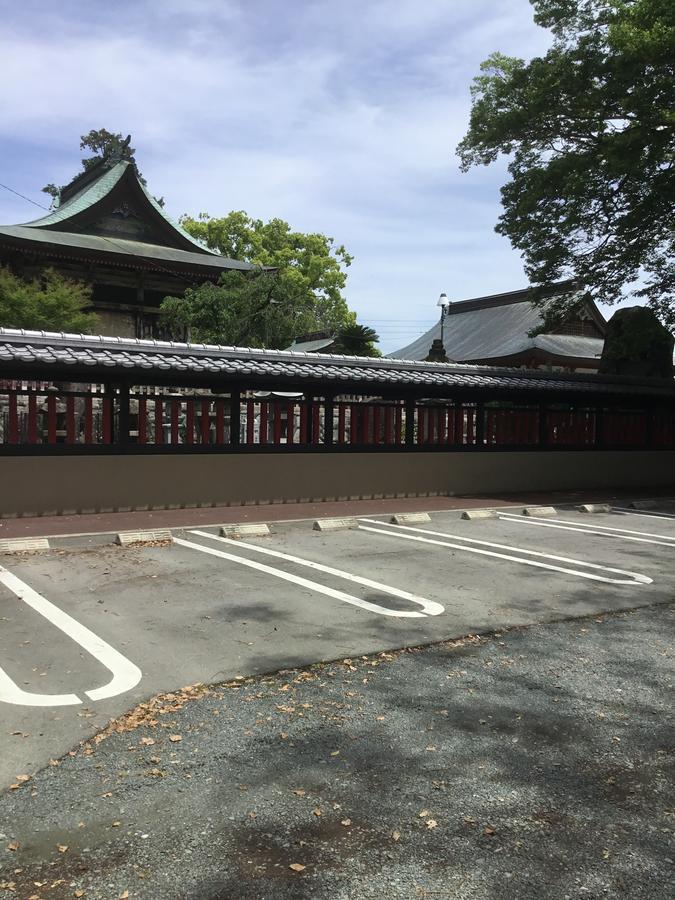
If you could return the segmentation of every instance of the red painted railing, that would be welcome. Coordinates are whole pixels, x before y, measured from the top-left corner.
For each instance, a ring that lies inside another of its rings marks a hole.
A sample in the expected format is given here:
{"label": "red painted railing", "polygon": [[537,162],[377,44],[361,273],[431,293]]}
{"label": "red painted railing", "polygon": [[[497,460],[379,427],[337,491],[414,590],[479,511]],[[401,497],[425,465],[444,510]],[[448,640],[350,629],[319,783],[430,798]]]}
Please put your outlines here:
{"label": "red painted railing", "polygon": [[116,444],[162,447],[252,449],[260,447],[411,448],[606,448],[675,447],[675,411],[668,408],[650,410],[580,406],[424,401],[410,405],[401,400],[337,400],[331,404],[322,399],[291,396],[219,395],[144,388],[127,395],[117,390],[106,392],[94,385],[70,392],[44,382],[0,382],[0,446],[61,445],[102,446]]}

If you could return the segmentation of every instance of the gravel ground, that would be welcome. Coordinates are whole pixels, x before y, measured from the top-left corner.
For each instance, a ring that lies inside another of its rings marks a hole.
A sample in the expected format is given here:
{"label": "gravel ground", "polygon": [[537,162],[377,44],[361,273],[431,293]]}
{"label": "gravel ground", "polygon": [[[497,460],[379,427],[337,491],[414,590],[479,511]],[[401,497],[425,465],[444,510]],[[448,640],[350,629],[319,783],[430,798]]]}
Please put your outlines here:
{"label": "gravel ground", "polygon": [[672,898],[673,804],[669,772],[672,608],[662,607],[533,627],[230,682],[210,689],[192,688],[145,703],[93,740],[0,797],[0,895],[28,898],[142,898],[167,900],[409,898],[646,898]]}

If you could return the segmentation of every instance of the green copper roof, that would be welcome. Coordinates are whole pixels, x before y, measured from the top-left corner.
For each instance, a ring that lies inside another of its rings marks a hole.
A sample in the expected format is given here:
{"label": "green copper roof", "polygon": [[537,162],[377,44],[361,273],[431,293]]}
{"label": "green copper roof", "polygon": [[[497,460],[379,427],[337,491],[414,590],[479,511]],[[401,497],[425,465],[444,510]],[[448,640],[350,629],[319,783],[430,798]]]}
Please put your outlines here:
{"label": "green copper roof", "polygon": [[167,264],[177,264],[184,268],[196,271],[240,270],[249,271],[256,268],[251,264],[212,253],[197,253],[163,245],[151,244],[134,240],[78,233],[20,225],[16,226],[0,226],[0,244],[5,243],[28,250],[39,250],[57,253],[64,251],[73,256],[94,252],[113,261],[117,258],[121,264],[131,259],[146,260],[151,268],[160,268]]}
{"label": "green copper roof", "polygon": [[[95,180],[88,183],[77,193],[39,219],[24,223],[22,227],[46,229],[60,226],[59,231],[68,231],[67,224],[69,220],[90,208],[104,198],[118,183],[132,164],[127,161],[119,161],[108,168],[104,168],[101,175]],[[219,256],[204,246],[166,214],[140,181],[133,169],[137,183],[155,212],[175,231],[184,239],[188,241],[204,255]]]}

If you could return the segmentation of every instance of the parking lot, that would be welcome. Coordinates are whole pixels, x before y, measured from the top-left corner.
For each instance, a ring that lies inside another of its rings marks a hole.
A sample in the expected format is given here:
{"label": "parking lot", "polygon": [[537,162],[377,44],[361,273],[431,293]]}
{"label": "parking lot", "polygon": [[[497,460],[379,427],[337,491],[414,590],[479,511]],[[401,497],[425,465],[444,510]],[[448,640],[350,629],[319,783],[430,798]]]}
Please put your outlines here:
{"label": "parking lot", "polygon": [[521,507],[498,509],[493,517],[469,522],[454,511],[432,513],[430,521],[393,525],[385,515],[358,518],[358,527],[332,532],[314,531],[311,522],[275,523],[268,536],[231,540],[211,527],[174,531],[172,543],[128,548],[93,542],[63,543],[46,552],[2,556],[0,572],[0,718],[3,752],[0,758],[0,787],[7,787],[19,773],[31,773],[148,696],[198,682],[210,683],[314,662],[427,643],[476,632],[672,601],[675,583],[675,507],[665,501],[649,512],[614,507],[609,513],[590,514],[562,507],[548,517],[524,516]]}

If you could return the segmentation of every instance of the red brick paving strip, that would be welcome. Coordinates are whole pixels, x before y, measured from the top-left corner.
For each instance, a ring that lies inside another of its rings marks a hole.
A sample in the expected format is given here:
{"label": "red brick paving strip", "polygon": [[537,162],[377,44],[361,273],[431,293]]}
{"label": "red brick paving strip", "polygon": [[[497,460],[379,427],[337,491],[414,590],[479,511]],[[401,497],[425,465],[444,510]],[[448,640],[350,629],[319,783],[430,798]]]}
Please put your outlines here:
{"label": "red brick paving strip", "polygon": [[465,497],[417,497],[298,503],[269,504],[252,506],[206,507],[178,509],[166,509],[55,516],[10,518],[0,520],[0,539],[23,537],[59,536],[77,534],[116,533],[120,531],[163,528],[175,528],[249,522],[267,522],[394,513],[420,511],[437,511],[496,506],[580,503],[597,501],[618,502],[640,497],[673,496],[673,489],[660,491],[654,489],[632,490],[609,489],[603,492],[520,493]]}

